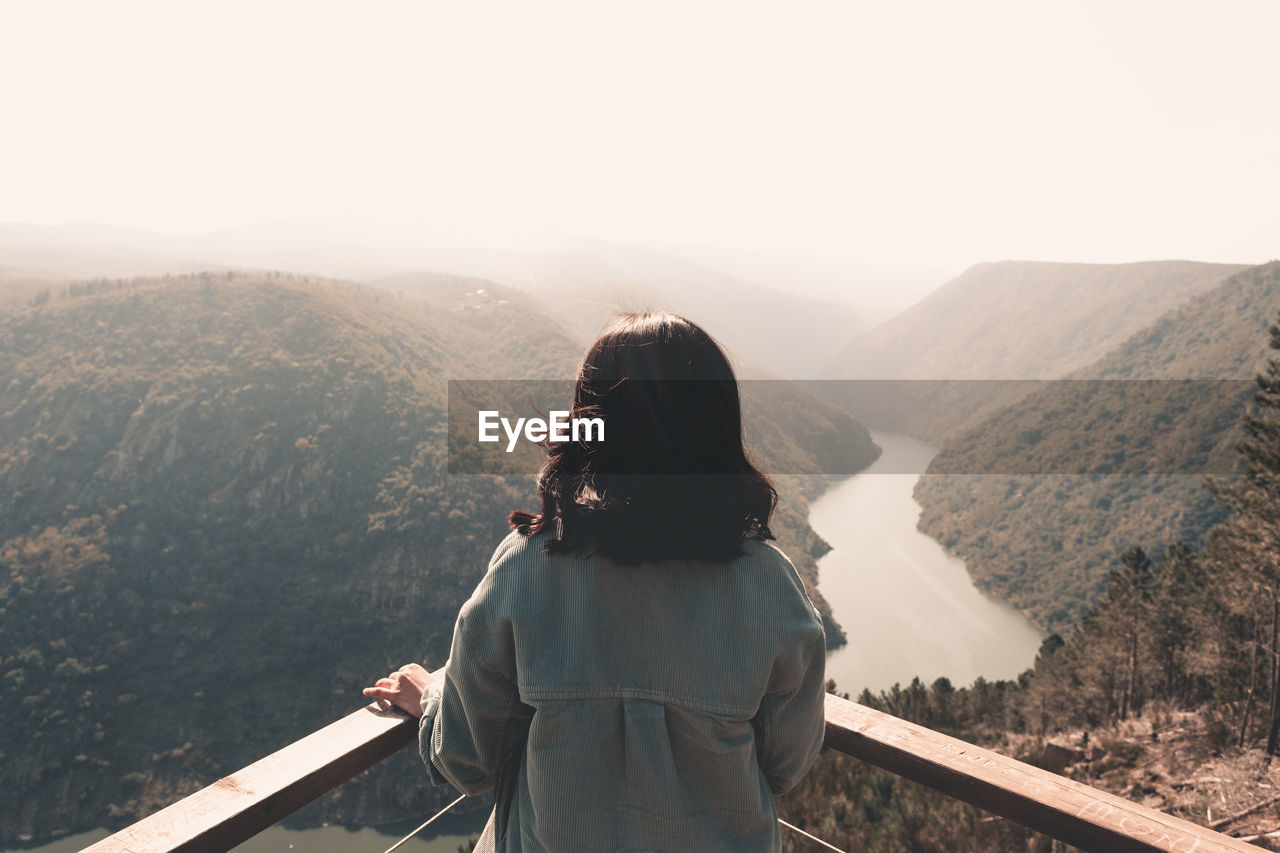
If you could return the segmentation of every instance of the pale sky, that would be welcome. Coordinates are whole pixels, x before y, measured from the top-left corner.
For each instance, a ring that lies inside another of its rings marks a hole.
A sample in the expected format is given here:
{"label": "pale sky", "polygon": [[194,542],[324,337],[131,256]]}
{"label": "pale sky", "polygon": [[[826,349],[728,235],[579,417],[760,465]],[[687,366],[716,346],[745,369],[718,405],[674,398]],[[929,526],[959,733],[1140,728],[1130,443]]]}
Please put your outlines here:
{"label": "pale sky", "polygon": [[509,233],[544,231],[632,241],[655,240],[812,252],[861,262],[952,268],[995,259],[1115,261],[1163,258],[1258,262],[1280,255],[1280,2],[777,2],[510,3],[0,2],[0,221],[105,223],[178,233],[293,220],[352,223],[405,240],[499,242]]}

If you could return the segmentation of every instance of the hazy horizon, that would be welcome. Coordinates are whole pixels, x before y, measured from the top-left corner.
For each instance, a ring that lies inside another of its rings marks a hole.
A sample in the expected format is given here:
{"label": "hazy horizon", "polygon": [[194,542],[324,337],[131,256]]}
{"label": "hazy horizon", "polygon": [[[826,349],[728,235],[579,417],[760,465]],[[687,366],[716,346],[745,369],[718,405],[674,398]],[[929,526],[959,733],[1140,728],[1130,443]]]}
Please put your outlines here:
{"label": "hazy horizon", "polygon": [[0,10],[0,60],[10,127],[0,165],[0,223],[99,223],[174,236],[306,227],[339,234],[363,233],[389,245],[530,246],[568,235],[635,244],[679,244],[815,257],[845,264],[958,272],[977,262],[1008,259],[1107,263],[1171,258],[1258,264],[1279,255],[1280,137],[1280,58],[1270,47],[1280,8],[1270,3],[1084,3],[1061,9],[1002,2],[876,6],[816,2],[773,9],[714,3],[621,9],[580,2],[487,9],[395,3],[357,14],[323,4],[112,5],[66,2]]}

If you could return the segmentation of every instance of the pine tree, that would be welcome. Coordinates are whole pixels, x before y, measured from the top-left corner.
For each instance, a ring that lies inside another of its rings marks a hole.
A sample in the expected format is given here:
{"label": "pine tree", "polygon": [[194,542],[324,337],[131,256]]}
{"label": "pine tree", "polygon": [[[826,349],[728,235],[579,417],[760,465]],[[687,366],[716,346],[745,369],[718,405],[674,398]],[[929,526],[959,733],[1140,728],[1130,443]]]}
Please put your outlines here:
{"label": "pine tree", "polygon": [[1150,640],[1154,676],[1159,688],[1152,691],[1172,704],[1185,708],[1208,697],[1208,679],[1220,671],[1221,662],[1206,640],[1210,633],[1221,629],[1222,614],[1213,594],[1213,587],[1199,553],[1185,542],[1177,542],[1166,549],[1154,568],[1155,576],[1152,588]]}
{"label": "pine tree", "polygon": [[[1234,511],[1234,516],[1218,530],[1212,547],[1219,553],[1226,553],[1236,569],[1235,584],[1242,610],[1239,614],[1247,624],[1254,665],[1241,730],[1242,741],[1246,738],[1255,685],[1258,679],[1257,656],[1260,651],[1269,658],[1269,709],[1266,755],[1275,755],[1280,747],[1280,358],[1268,358],[1262,373],[1257,375],[1253,407],[1242,419],[1247,437],[1236,445],[1245,463],[1245,471],[1234,484],[1211,484],[1217,498]],[[1271,349],[1280,351],[1280,320],[1269,328]]]}
{"label": "pine tree", "polygon": [[1106,605],[1112,614],[1119,633],[1120,649],[1124,662],[1124,669],[1119,712],[1119,718],[1125,721],[1138,704],[1139,678],[1139,654],[1143,636],[1149,621],[1152,579],[1152,563],[1140,547],[1132,547],[1122,555],[1121,565],[1110,572],[1106,594]]}

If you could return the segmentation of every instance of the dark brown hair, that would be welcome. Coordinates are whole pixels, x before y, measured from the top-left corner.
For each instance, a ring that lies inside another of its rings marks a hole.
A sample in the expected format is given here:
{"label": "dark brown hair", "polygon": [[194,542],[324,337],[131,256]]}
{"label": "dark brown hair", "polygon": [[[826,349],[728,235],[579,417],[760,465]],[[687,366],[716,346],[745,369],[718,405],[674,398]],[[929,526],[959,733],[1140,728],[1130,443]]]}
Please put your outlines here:
{"label": "dark brown hair", "polygon": [[526,537],[548,530],[547,552],[560,554],[586,548],[623,564],[665,559],[728,560],[741,554],[744,538],[771,539],[768,523],[778,497],[769,479],[747,459],[742,438],[741,409],[737,383],[725,353],[703,329],[687,319],[668,313],[621,314],[610,322],[589,349],[578,373],[570,418],[603,418],[606,440],[547,443],[547,459],[538,476],[539,513],[511,512],[510,524]]}

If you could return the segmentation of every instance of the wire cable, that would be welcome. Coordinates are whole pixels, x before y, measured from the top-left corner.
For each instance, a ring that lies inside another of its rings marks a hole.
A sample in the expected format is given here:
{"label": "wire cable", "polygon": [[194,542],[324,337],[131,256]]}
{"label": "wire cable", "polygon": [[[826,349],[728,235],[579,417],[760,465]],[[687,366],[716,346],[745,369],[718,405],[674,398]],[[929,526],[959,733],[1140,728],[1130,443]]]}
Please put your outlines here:
{"label": "wire cable", "polygon": [[[418,827],[387,849],[384,853],[392,853],[403,845],[444,814],[460,803],[467,796],[463,795],[454,800]],[[778,823],[782,826],[836,853],[845,853],[837,847],[779,818]]]}
{"label": "wire cable", "polygon": [[843,853],[845,852],[827,842],[783,820],[779,819],[778,822],[784,827],[791,830],[824,847],[837,853]]}
{"label": "wire cable", "polygon": [[383,853],[392,853],[428,826],[463,800],[466,799],[466,795],[462,795],[434,815],[417,828],[390,847]]}

